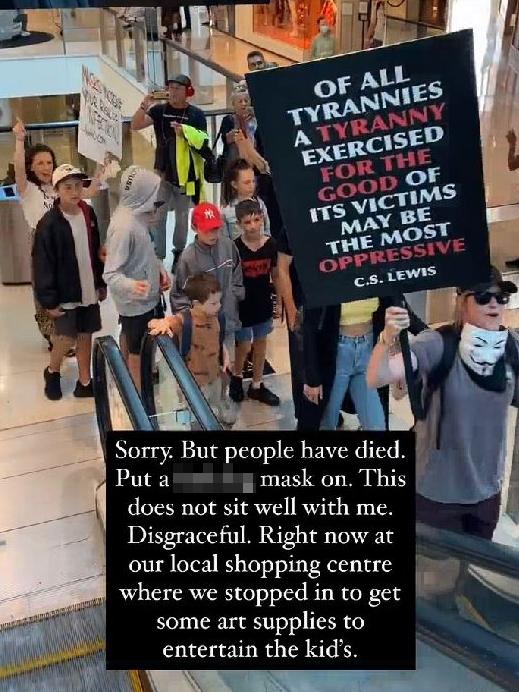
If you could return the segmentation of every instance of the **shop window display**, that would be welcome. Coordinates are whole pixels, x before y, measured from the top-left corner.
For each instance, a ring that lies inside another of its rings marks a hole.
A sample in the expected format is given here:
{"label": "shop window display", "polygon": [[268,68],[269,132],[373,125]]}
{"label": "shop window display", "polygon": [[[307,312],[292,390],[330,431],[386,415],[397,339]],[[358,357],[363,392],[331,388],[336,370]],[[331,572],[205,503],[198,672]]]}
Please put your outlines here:
{"label": "shop window display", "polygon": [[314,36],[318,18],[325,15],[330,26],[335,28],[337,21],[337,6],[335,0],[271,0],[269,5],[254,5],[254,21],[253,28],[255,33],[259,33],[269,37],[289,44],[302,50],[309,50]]}

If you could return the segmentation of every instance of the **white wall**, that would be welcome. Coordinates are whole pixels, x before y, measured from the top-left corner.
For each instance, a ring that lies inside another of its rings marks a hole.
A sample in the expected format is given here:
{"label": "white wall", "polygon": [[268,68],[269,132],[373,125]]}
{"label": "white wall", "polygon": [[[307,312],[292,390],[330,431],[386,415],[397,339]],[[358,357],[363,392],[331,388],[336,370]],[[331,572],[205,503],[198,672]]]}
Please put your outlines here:
{"label": "white wall", "polygon": [[[146,91],[144,87],[104,56],[85,55],[83,56],[59,56],[4,59],[0,60],[0,104],[2,99],[79,93],[81,89],[82,67],[84,64],[123,100],[123,116],[131,116],[136,111]],[[141,133],[145,138],[152,142],[153,129],[149,128]]]}
{"label": "white wall", "polygon": [[93,73],[99,70],[99,60],[97,56],[53,56],[51,57],[10,58],[0,60],[0,98],[8,98],[68,94],[80,91],[81,81],[81,68],[83,64],[87,65]]}
{"label": "white wall", "polygon": [[63,56],[0,59],[0,99],[7,98],[56,95],[79,93],[81,89],[82,65],[86,65],[91,71],[97,75],[116,93],[123,99],[123,115],[132,115],[140,103],[145,92],[145,88],[123,72],[107,58],[95,55]]}

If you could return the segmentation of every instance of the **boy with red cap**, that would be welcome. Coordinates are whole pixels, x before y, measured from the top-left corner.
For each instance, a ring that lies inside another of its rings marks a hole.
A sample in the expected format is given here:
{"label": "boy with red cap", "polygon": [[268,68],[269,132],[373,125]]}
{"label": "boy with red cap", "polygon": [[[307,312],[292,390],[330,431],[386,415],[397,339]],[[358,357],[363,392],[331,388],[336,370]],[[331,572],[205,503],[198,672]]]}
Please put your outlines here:
{"label": "boy with red cap", "polygon": [[187,280],[196,274],[208,272],[216,278],[221,289],[221,311],[225,318],[225,342],[229,351],[234,353],[234,334],[241,326],[238,310],[238,304],[245,296],[240,258],[236,247],[230,238],[223,234],[224,220],[219,208],[212,204],[203,202],[194,208],[192,218],[192,227],[196,235],[194,242],[187,246],[180,257],[176,270],[174,283],[170,296],[172,312],[177,313],[190,307],[190,302],[184,291]]}

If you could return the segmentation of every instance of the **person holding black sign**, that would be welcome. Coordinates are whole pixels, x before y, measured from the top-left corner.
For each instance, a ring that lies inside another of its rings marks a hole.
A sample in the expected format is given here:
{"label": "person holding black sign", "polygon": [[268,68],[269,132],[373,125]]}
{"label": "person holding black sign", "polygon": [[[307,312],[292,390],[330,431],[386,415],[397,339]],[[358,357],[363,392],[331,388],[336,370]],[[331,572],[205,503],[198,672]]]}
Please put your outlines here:
{"label": "person holding black sign", "polygon": [[138,131],[153,125],[157,143],[155,162],[155,169],[161,176],[163,181],[158,197],[165,202],[158,216],[153,232],[157,256],[164,260],[166,253],[166,227],[167,215],[170,210],[175,210],[175,227],[173,239],[174,251],[173,271],[186,244],[190,209],[192,200],[198,203],[203,185],[203,161],[198,154],[207,142],[207,122],[203,111],[187,102],[195,93],[189,76],[178,75],[168,80],[169,101],[165,104],[160,104],[150,107],[153,101],[153,95],[146,96],[132,119],[131,130]]}
{"label": "person holding black sign", "polygon": [[[393,303],[391,298],[384,297],[319,308],[304,310],[303,329],[303,354],[305,378],[304,394],[298,426],[298,430],[336,429],[345,394],[349,390],[363,430],[382,430],[388,428],[389,406],[389,393],[387,388],[379,393],[369,391],[366,381],[366,370],[373,346],[384,327],[385,310]],[[411,310],[411,332],[417,334],[427,327]]]}
{"label": "person holding black sign", "polygon": [[294,406],[294,415],[297,421],[300,418],[303,398],[304,378],[302,319],[303,294],[293,259],[293,255],[286,231],[283,227],[277,241],[278,255],[277,264],[279,289],[283,305],[283,313],[286,318],[291,376],[292,397]]}
{"label": "person holding black sign", "polygon": [[[519,343],[517,335],[502,326],[505,309],[511,294],[518,292],[514,283],[503,280],[498,270],[492,267],[488,280],[480,284],[458,287],[457,318],[454,324],[435,330],[426,330],[411,342],[411,355],[414,369],[422,387],[423,419],[416,422],[417,496],[417,519],[432,526],[460,533],[466,533],[491,540],[498,520],[505,467],[508,407],[519,400]],[[384,328],[373,351],[367,371],[368,386],[375,388],[399,380],[405,375],[402,355],[390,356],[391,348],[400,332],[410,326],[409,311],[399,307],[391,307],[386,311]]]}

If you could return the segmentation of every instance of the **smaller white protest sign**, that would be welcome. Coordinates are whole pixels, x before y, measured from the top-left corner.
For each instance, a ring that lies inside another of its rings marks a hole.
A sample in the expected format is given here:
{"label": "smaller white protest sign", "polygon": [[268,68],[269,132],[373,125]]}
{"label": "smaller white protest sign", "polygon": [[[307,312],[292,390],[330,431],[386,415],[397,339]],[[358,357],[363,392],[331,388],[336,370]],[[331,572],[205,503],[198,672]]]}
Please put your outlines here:
{"label": "smaller white protest sign", "polygon": [[102,81],[85,66],[82,66],[82,87],[80,101],[80,109],[78,147],[79,153],[99,163],[104,163],[107,154],[111,154],[120,159],[122,155],[122,99],[104,85]]}

